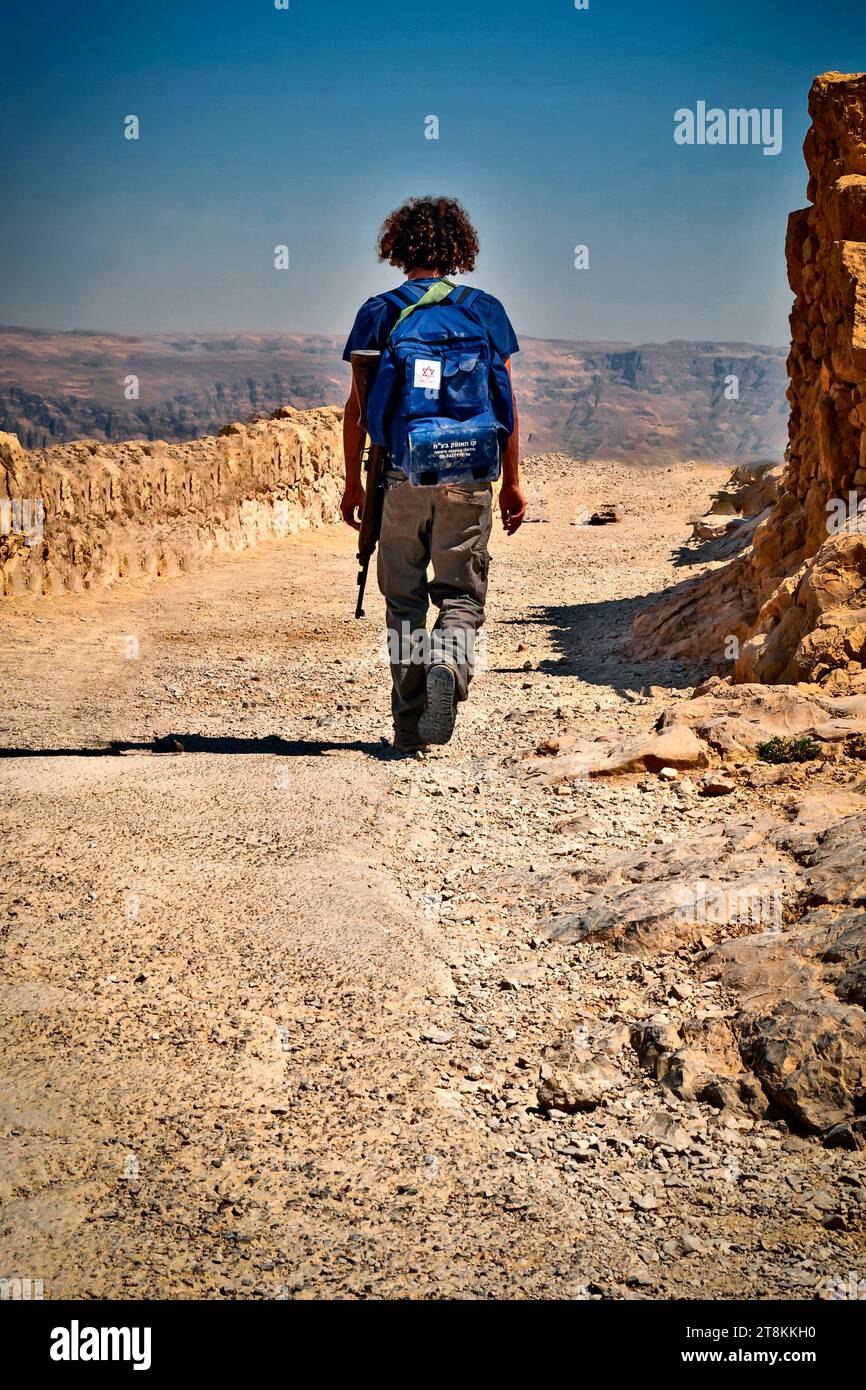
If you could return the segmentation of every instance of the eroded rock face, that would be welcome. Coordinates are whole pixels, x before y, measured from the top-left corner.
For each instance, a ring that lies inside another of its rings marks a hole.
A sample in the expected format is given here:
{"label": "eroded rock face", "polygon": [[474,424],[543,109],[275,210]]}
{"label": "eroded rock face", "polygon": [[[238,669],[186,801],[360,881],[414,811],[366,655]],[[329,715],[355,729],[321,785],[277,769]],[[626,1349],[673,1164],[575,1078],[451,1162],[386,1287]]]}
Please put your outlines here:
{"label": "eroded rock face", "polygon": [[708,751],[722,758],[753,756],[759,745],[775,738],[807,738],[821,745],[836,745],[866,733],[866,694],[834,696],[818,685],[768,686],[753,683],[737,685],[717,677],[711,679],[696,695],[664,712],[659,721],[659,729],[688,726],[707,747]]}
{"label": "eroded rock face", "polygon": [[[806,739],[817,744],[816,756],[827,756],[836,747],[848,752],[853,741],[862,742],[866,736],[866,694],[835,695],[825,686],[810,684],[770,686],[755,683],[739,684],[718,676],[710,678],[688,700],[681,700],[661,713],[653,730],[624,736],[613,732],[588,739],[565,735],[543,740],[523,765],[528,776],[551,786],[588,778],[623,776],[644,771],[675,780],[677,771],[705,769],[719,760],[732,759],[737,765],[755,760],[760,746],[774,739]],[[707,795],[724,793],[713,788],[728,780],[723,770],[706,773],[702,781]]]}
{"label": "eroded rock face", "polygon": [[550,785],[585,776],[592,777],[614,776],[639,771],[657,772],[668,767],[675,769],[705,767],[708,761],[707,751],[690,727],[683,724],[672,722],[662,730],[631,737],[621,737],[614,734],[601,736],[592,740],[564,740],[557,743],[557,751],[566,741],[571,744],[569,751],[542,762],[532,759],[527,762],[527,772]]}
{"label": "eroded rock face", "polygon": [[821,1133],[860,1114],[866,1097],[866,1015],[863,1008],[863,964],[866,953],[866,912],[862,864],[832,865],[834,847],[822,845],[819,840],[807,863],[801,905],[824,896],[820,883],[830,875],[835,903],[818,906],[783,934],[766,933],[726,942],[710,954],[709,968],[717,969],[738,994],[742,1005],[735,1021],[742,1058],[760,1082],[767,1097],[806,1129]]}
{"label": "eroded rock face", "polygon": [[[809,797],[792,807],[787,818],[763,814],[733,817],[680,841],[612,856],[600,870],[575,869],[547,886],[561,903],[547,925],[548,936],[566,942],[595,938],[645,959],[681,948],[702,948],[698,966],[705,979],[718,980],[735,1001],[734,1009],[703,1011],[675,1024],[663,1016],[633,1025],[630,1041],[644,1069],[678,1097],[763,1114],[769,1105],[806,1131],[824,1134],[837,1126],[853,1125],[866,1107],[866,806],[862,794],[840,792],[836,801],[826,796]],[[540,1103],[578,1110],[595,1104],[617,1084],[610,1053],[581,1039],[550,1055],[539,1092]]]}
{"label": "eroded rock face", "polygon": [[684,1100],[704,1099],[709,1091],[712,1104],[714,1086],[720,1091],[715,1099],[721,1109],[730,1100],[723,1093],[725,1087],[732,1087],[736,1104],[746,1095],[748,1082],[734,1032],[727,1020],[721,1016],[705,1013],[676,1025],[664,1019],[643,1024],[635,1028],[632,1040],[642,1065],[665,1087]]}
{"label": "eroded rock face", "polygon": [[728,669],[735,658],[737,680],[762,682],[833,681],[837,688],[866,688],[866,205],[866,75],[827,73],[815,80],[808,100],[812,123],[804,144],[811,205],[790,215],[786,247],[789,281],[796,297],[791,316],[791,347],[788,361],[790,414],[787,468],[778,500],[753,528],[748,547],[729,564],[678,588],[636,622],[635,633],[639,647],[698,659],[715,669]]}
{"label": "eroded rock face", "polygon": [[562,941],[580,941],[592,937],[639,956],[699,943],[709,945],[734,933],[757,931],[762,924],[780,924],[785,910],[797,895],[797,869],[778,841],[785,824],[761,812],[749,818],[731,818],[674,843],[612,854],[601,869],[576,868],[556,886],[562,895],[556,912],[547,925],[549,936]]}
{"label": "eroded rock face", "polygon": [[333,406],[301,413],[285,406],[268,419],[228,425],[219,435],[184,444],[134,442],[112,445],[92,440],[25,452],[14,435],[0,434],[0,592],[5,596],[33,596],[106,587],[125,577],[173,575],[214,552],[232,551],[318,523],[336,520],[341,489],[341,412]]}

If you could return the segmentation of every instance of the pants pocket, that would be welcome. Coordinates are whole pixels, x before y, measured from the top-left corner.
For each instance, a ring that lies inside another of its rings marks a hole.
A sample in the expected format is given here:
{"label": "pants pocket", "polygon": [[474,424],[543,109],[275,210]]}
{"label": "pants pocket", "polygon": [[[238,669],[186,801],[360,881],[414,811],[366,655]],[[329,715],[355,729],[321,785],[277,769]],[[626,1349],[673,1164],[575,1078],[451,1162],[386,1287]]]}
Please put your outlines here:
{"label": "pants pocket", "polygon": [[446,498],[458,503],[463,503],[481,507],[490,495],[489,485],[473,489],[455,484],[445,484],[442,489]]}

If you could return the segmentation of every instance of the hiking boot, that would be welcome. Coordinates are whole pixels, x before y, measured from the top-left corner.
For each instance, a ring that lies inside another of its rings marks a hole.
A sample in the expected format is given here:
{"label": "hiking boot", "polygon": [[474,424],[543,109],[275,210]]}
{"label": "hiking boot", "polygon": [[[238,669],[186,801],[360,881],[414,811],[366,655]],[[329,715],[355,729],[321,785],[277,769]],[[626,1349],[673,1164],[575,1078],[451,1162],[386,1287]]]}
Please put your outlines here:
{"label": "hiking boot", "polygon": [[453,670],[445,664],[435,664],[428,669],[426,681],[427,705],[418,722],[418,737],[427,743],[442,745],[449,741],[453,733],[456,717],[456,682]]}
{"label": "hiking boot", "polygon": [[397,751],[408,754],[426,751],[428,744],[415,733],[403,730],[395,730],[392,747]]}

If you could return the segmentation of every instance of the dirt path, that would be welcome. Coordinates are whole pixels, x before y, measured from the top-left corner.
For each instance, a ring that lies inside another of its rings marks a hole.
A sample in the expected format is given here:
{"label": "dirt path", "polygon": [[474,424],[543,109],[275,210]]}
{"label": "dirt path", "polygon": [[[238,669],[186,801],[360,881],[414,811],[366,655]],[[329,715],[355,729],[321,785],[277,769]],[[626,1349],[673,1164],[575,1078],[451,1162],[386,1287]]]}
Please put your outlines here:
{"label": "dirt path", "polygon": [[[0,1274],[44,1279],[45,1297],[802,1297],[848,1271],[847,1237],[816,1220],[815,1191],[843,1182],[855,1155],[823,1150],[775,1125],[660,1096],[656,1083],[636,1072],[631,1089],[592,1112],[549,1119],[534,1105],[541,1049],[589,1013],[612,1023],[653,1013],[691,973],[688,959],[641,962],[598,946],[562,947],[540,934],[544,875],[577,857],[600,863],[612,849],[676,837],[721,814],[717,803],[698,801],[686,813],[663,783],[647,791],[636,778],[554,792],[523,778],[517,761],[559,728],[643,730],[663,704],[687,692],[692,672],[631,664],[620,648],[641,598],[683,576],[670,560],[719,475],[705,469],[651,472],[548,461],[529,470],[532,524],[494,548],[487,662],[450,747],[422,760],[395,760],[386,749],[388,686],[377,652],[378,597],[364,625],[353,623],[352,538],[335,528],[220,562],[196,575],[103,597],[9,606],[3,617],[3,783],[3,1067]],[[647,1120],[662,1106],[682,1123],[690,1142],[669,1149],[646,1143]],[[599,529],[571,526],[577,508],[606,500],[622,504],[623,524]]]}

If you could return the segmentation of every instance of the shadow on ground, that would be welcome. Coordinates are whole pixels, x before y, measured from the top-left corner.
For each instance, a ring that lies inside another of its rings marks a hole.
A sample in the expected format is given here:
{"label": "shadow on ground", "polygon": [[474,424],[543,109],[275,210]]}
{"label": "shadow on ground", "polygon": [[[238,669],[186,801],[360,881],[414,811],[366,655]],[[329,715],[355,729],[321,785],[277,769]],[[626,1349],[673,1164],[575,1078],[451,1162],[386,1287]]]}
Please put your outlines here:
{"label": "shadow on ground", "polygon": [[672,552],[672,561],[676,568],[698,567],[732,560],[744,552],[753,539],[754,528],[750,525],[742,529],[738,528],[715,537],[701,541],[691,540],[684,542]]}
{"label": "shadow on ground", "polygon": [[390,760],[403,756],[390,743],[355,740],[340,742],[324,740],[287,740],[275,735],[259,737],[210,736],[198,734],[170,734],[153,740],[140,742],[117,740],[77,747],[47,748],[32,747],[0,748],[0,758],[47,757],[105,757],[147,753],[175,755],[189,753],[227,754],[232,755],[255,754],[276,754],[286,757],[322,756],[332,752],[359,752],[380,760]]}
{"label": "shadow on ground", "polygon": [[[624,599],[608,600],[592,603],[545,605],[531,610],[525,615],[503,621],[503,626],[537,626],[548,631],[548,639],[559,656],[539,661],[532,669],[551,675],[578,678],[590,684],[611,687],[623,695],[649,685],[667,686],[676,689],[689,688],[700,682],[708,672],[697,665],[667,660],[659,656],[645,657],[631,649],[633,623],[639,614],[668,596],[671,590]],[[519,673],[522,667],[499,665],[491,668],[503,673]]]}

